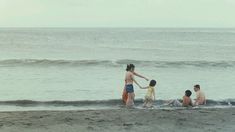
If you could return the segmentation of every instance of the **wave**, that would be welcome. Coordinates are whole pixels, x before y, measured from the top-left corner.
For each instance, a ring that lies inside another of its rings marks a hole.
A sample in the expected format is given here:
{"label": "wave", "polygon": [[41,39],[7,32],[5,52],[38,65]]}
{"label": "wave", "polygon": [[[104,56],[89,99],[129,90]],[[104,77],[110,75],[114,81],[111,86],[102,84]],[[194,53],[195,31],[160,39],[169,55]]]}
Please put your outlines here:
{"label": "wave", "polygon": [[[114,99],[112,100],[96,100],[90,101],[86,100],[82,101],[63,101],[59,100],[49,101],[43,101],[25,100],[20,100],[4,101],[0,101],[0,105],[4,105],[19,106],[24,107],[43,106],[57,106],[61,107],[66,106],[87,106],[112,106],[123,105],[123,104],[122,100],[118,99]],[[207,102],[206,106],[235,106],[235,99],[228,99],[224,100],[207,100]],[[163,105],[168,101],[166,100],[157,100],[156,102],[155,100],[155,105]],[[143,104],[143,100],[141,99],[136,99],[135,102],[136,106],[137,105]]]}
{"label": "wave", "polygon": [[211,68],[213,67],[224,68],[235,67],[235,61],[154,61],[134,60],[123,59],[121,60],[113,60],[115,61],[109,60],[59,60],[39,59],[10,59],[6,60],[0,60],[0,67],[7,67],[32,66],[43,67],[54,66],[59,67],[63,66],[68,67],[87,66],[97,66],[116,67],[121,67],[127,64],[132,63],[139,67],[151,67],[166,68],[170,68],[199,67],[207,67]]}
{"label": "wave", "polygon": [[111,63],[109,62],[111,61],[99,60],[57,60],[41,59],[9,59],[7,60],[0,60],[0,66],[32,66],[72,66],[89,65],[103,65]]}

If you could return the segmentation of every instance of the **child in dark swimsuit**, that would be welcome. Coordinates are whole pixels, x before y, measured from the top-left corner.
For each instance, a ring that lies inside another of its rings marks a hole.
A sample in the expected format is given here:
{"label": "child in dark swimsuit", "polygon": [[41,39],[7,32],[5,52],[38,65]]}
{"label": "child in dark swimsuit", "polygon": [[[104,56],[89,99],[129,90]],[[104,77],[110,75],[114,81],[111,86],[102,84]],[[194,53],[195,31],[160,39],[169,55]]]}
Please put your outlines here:
{"label": "child in dark swimsuit", "polygon": [[170,105],[177,107],[182,107],[183,106],[184,107],[193,106],[193,105],[192,101],[190,97],[192,93],[190,90],[186,90],[185,93],[185,95],[183,97],[183,102],[181,102],[178,100],[173,100],[169,102],[169,106]]}

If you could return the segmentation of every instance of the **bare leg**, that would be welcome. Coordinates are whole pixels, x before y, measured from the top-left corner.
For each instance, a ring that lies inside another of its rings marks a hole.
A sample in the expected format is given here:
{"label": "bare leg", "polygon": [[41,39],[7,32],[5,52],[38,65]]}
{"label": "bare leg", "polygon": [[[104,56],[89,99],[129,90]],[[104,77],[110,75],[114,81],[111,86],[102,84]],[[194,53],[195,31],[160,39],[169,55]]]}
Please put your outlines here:
{"label": "bare leg", "polygon": [[170,105],[174,103],[174,100],[170,100],[165,102],[167,103],[165,104]]}
{"label": "bare leg", "polygon": [[131,105],[131,93],[128,93],[128,96],[126,104],[127,107]]}
{"label": "bare leg", "polygon": [[143,106],[143,107],[147,107],[148,101],[145,100]]}
{"label": "bare leg", "polygon": [[182,105],[182,103],[180,101],[176,100],[172,100],[168,102],[170,103],[167,105],[171,105],[177,107],[183,106]]}
{"label": "bare leg", "polygon": [[130,101],[130,106],[133,106],[134,104],[134,93],[130,93],[130,98],[131,96]]}
{"label": "bare leg", "polygon": [[149,100],[148,107],[152,107],[153,105],[153,101],[151,100]]}
{"label": "bare leg", "polygon": [[133,91],[132,96],[132,105],[134,105],[135,93]]}
{"label": "bare leg", "polygon": [[134,93],[128,93],[128,97],[126,105],[128,107],[132,107],[134,104],[134,95],[135,97]]}

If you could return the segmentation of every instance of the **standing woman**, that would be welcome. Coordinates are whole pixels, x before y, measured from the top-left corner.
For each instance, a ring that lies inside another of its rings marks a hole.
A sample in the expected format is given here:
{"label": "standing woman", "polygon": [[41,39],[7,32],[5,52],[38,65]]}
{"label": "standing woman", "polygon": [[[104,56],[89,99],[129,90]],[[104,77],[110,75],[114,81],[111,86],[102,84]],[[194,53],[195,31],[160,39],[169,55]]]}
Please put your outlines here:
{"label": "standing woman", "polygon": [[134,104],[134,98],[135,96],[134,91],[133,82],[137,84],[140,88],[141,87],[136,81],[134,78],[134,76],[139,76],[137,77],[143,78],[147,81],[149,80],[145,77],[139,74],[134,72],[135,68],[136,67],[132,64],[128,64],[126,70],[125,82],[125,86],[124,91],[126,91],[127,95],[126,107],[127,106],[133,106]]}

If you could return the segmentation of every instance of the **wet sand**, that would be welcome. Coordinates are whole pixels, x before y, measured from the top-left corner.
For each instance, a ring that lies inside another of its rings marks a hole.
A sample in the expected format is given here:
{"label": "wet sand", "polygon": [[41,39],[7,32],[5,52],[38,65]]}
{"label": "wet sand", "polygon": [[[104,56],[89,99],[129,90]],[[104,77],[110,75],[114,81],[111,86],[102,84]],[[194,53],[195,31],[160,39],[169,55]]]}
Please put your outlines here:
{"label": "wet sand", "polygon": [[92,131],[109,132],[152,132],[156,131],[161,132],[227,132],[235,132],[235,108],[215,109],[185,109],[171,110],[149,109],[128,109],[124,108],[122,109],[117,109],[95,110],[73,111],[39,111],[5,112],[0,112],[0,131],[3,132],[71,132],[94,132]]}

